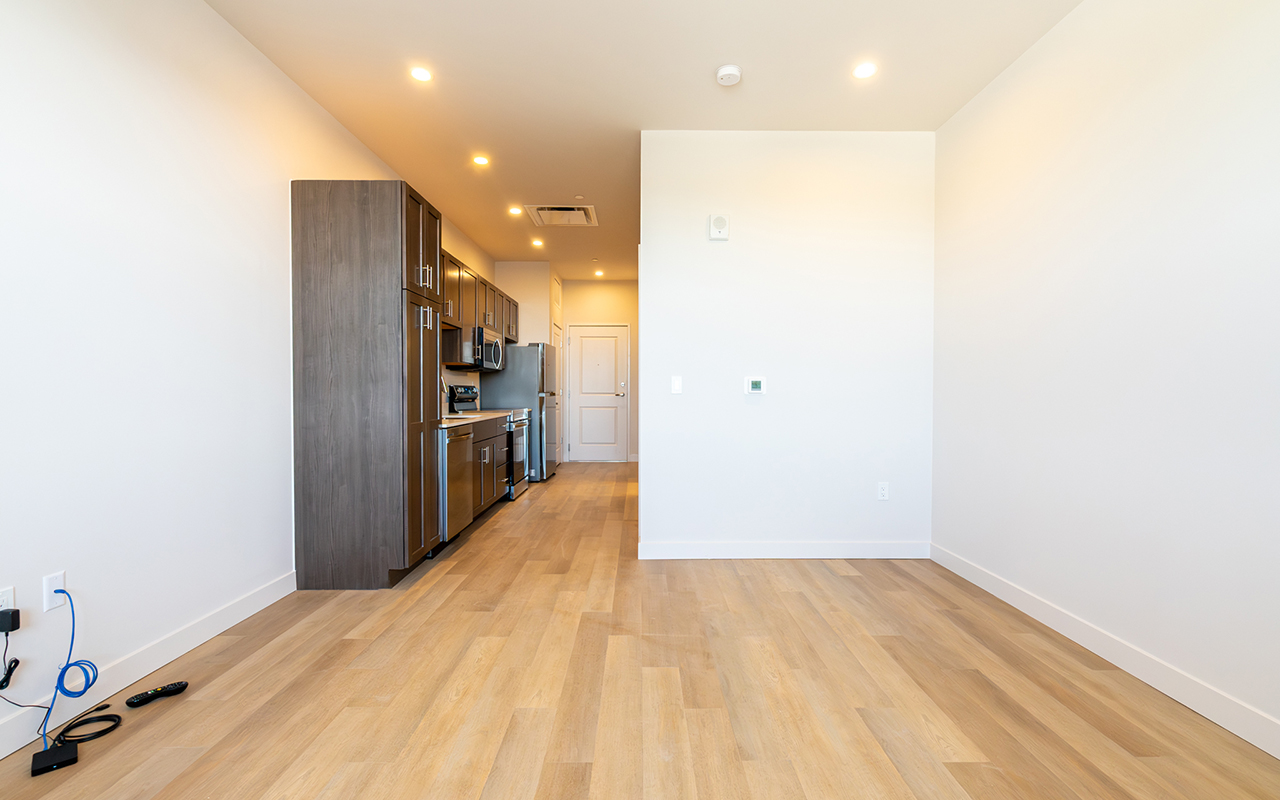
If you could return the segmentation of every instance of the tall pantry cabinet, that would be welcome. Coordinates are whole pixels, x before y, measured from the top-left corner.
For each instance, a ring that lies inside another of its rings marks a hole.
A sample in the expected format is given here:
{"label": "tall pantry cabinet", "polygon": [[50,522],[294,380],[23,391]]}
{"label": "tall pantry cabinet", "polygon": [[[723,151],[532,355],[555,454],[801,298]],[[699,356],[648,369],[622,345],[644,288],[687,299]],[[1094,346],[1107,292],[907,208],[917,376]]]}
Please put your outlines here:
{"label": "tall pantry cabinet", "polygon": [[391,586],[398,570],[409,568],[439,543],[437,424],[440,416],[440,317],[443,286],[440,255],[440,214],[402,181],[296,181],[292,183],[295,542],[298,587],[304,589],[371,589]]}

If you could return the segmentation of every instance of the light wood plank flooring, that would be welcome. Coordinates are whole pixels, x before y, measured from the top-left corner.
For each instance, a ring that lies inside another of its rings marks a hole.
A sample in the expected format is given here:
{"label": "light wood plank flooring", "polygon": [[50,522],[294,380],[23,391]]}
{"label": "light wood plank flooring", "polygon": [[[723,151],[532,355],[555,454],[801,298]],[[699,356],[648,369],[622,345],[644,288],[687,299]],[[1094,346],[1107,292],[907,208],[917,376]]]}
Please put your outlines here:
{"label": "light wood plank flooring", "polygon": [[80,764],[64,772],[29,778],[30,747],[0,763],[0,794],[7,800],[30,798],[264,798],[457,798],[549,800],[656,798],[787,800],[834,798],[1259,800],[1280,798],[1279,762],[963,580],[928,561],[637,561],[635,465],[571,465],[512,504],[502,504],[441,558],[420,568],[392,591],[295,593],[115,697],[181,678],[192,682],[188,693],[126,714],[124,728],[82,747]]}

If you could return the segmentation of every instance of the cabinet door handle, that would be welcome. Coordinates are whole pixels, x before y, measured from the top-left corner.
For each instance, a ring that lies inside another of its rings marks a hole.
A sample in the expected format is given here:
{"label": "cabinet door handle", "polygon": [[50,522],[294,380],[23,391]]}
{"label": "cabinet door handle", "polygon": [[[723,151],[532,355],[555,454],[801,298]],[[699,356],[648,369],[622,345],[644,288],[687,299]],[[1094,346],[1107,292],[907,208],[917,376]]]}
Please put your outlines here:
{"label": "cabinet door handle", "polygon": [[489,447],[481,448],[481,463],[483,464],[489,462]]}
{"label": "cabinet door handle", "polygon": [[453,309],[453,300],[446,300],[446,316],[451,318],[454,316]]}

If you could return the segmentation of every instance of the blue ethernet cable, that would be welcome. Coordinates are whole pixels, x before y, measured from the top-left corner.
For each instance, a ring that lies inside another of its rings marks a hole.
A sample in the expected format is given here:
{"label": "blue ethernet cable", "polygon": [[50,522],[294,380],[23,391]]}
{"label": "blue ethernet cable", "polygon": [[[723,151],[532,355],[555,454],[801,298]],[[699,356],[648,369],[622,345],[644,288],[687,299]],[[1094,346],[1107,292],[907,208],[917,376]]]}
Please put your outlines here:
{"label": "blue ethernet cable", "polygon": [[[72,656],[74,649],[76,626],[74,602],[70,594],[64,589],[57,589],[54,593],[66,595],[70,607],[71,615],[71,634],[67,662],[61,669],[56,680],[55,691],[52,697],[40,728],[44,750],[49,750],[48,727],[56,701],[60,694],[72,699],[84,696],[98,679],[98,668],[92,661],[86,660],[73,661]],[[67,687],[66,678],[72,669],[79,669],[85,682],[81,689],[73,690]]]}

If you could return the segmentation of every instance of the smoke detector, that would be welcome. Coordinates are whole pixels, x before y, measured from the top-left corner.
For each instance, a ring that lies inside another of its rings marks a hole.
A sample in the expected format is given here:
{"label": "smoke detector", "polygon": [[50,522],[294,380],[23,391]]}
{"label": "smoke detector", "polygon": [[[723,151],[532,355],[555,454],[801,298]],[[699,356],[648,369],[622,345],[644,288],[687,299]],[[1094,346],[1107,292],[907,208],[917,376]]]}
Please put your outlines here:
{"label": "smoke detector", "polygon": [[598,226],[598,220],[593,205],[525,205],[524,207],[535,226],[562,226],[569,227]]}
{"label": "smoke detector", "polygon": [[724,65],[717,70],[716,77],[718,83],[724,86],[730,86],[734,85],[740,81],[742,73],[741,67],[735,65]]}

